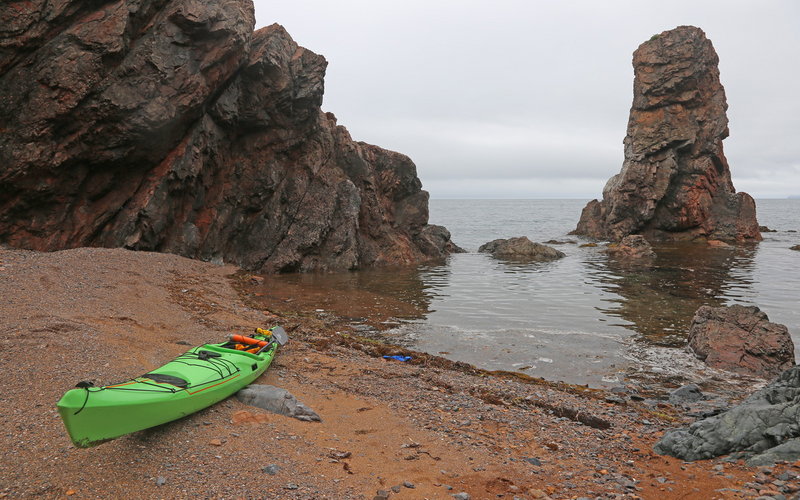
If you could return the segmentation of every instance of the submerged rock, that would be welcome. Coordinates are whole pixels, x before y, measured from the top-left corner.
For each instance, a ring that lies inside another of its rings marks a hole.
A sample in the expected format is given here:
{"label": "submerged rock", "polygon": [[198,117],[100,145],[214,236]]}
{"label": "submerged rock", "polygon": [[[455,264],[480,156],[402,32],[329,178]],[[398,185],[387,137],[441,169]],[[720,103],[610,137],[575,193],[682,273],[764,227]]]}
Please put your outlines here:
{"label": "submerged rock", "polygon": [[564,253],[551,247],[530,241],[526,236],[503,239],[497,239],[489,242],[479,247],[478,251],[482,253],[489,253],[495,257],[544,261],[555,260],[564,257]]}
{"label": "submerged rock", "polygon": [[607,249],[608,253],[618,258],[631,259],[653,259],[656,255],[648,241],[641,235],[627,235],[617,244],[611,244]]}
{"label": "submerged rock", "polygon": [[793,341],[786,326],[768,321],[767,315],[756,306],[734,306],[714,308],[702,305],[696,312],[689,330],[689,346],[699,358],[712,367],[747,375],[753,375],[764,378],[772,378],[794,365],[795,361]]}
{"label": "submerged rock", "polygon": [[297,400],[293,395],[284,389],[268,385],[251,385],[237,392],[236,397],[245,404],[258,407],[275,413],[305,421],[321,421],[319,415],[313,410]]}
{"label": "submerged rock", "polygon": [[792,367],[784,372],[772,383],[751,395],[740,404],[721,414],[696,422],[689,427],[667,431],[654,448],[655,453],[673,456],[688,461],[712,458],[740,451],[747,458],[750,465],[767,465],[779,460],[794,461],[800,459],[800,367]]}
{"label": "submerged rock", "polygon": [[443,257],[453,250],[447,229],[428,225],[428,193],[422,190],[414,163],[405,155],[353,140],[332,114],[321,111],[327,60],[299,45],[277,24],[254,31],[253,1],[200,2],[192,0],[94,2],[67,0],[54,3],[38,1],[4,8],[0,51],[0,242],[20,248],[48,251],[85,246],[119,247],[172,253],[215,262],[227,262],[261,272],[352,269],[372,265],[404,264]]}
{"label": "submerged rock", "polygon": [[755,202],[748,194],[735,192],[721,142],[729,135],[725,92],[719,78],[718,57],[711,43],[700,28],[682,26],[656,36],[641,45],[633,54],[634,78],[634,96],[624,144],[624,162],[620,173],[612,177],[604,188],[602,201],[592,200],[583,210],[575,234],[616,241],[631,233],[641,234],[651,241],[709,239],[740,241],[761,239],[755,213]]}

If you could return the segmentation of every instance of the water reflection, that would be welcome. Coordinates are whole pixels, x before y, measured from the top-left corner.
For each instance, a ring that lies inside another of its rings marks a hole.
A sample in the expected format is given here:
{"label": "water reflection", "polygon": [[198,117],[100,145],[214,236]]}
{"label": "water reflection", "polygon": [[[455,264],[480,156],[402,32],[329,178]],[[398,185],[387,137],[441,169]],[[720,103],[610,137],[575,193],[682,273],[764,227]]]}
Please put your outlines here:
{"label": "water reflection", "polygon": [[446,265],[435,266],[388,268],[352,272],[323,274],[319,273],[289,274],[270,276],[265,283],[254,290],[257,296],[275,310],[289,310],[309,313],[329,311],[347,320],[376,324],[393,319],[408,321],[424,319],[431,311],[431,302],[437,295],[437,283],[448,282],[450,272]]}
{"label": "water reflection", "polygon": [[729,247],[719,248],[689,244],[675,244],[654,247],[658,256],[649,263],[634,263],[608,256],[605,262],[590,262],[601,287],[619,296],[605,300],[612,305],[598,309],[607,315],[621,318],[631,323],[629,327],[639,334],[638,338],[654,345],[667,346],[681,346],[685,344],[689,326],[696,310],[703,305],[718,307],[732,301],[745,300],[752,292],[754,261],[757,247]]}

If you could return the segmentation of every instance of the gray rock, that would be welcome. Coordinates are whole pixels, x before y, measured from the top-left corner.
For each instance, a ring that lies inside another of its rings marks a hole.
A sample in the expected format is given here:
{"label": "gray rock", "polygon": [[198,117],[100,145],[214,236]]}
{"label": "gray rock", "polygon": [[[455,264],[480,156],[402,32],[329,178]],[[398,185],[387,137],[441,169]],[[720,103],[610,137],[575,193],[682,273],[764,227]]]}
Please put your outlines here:
{"label": "gray rock", "polygon": [[490,253],[495,257],[526,260],[543,261],[555,260],[564,257],[565,254],[551,247],[530,241],[526,236],[507,239],[497,239],[489,242],[479,247],[478,251],[482,253]]}
{"label": "gray rock", "polygon": [[689,428],[669,430],[653,448],[656,453],[669,455],[689,461],[711,458],[737,452],[748,459],[748,465],[763,465],[780,460],[794,461],[800,459],[800,408],[800,367],[795,366],[784,372],[773,382],[750,396],[740,404],[718,415],[694,423]]}
{"label": "gray rock", "polygon": [[469,494],[465,492],[461,492],[459,493],[451,495],[457,500],[470,500],[471,498]]}
{"label": "gray rock", "polygon": [[415,488],[415,484],[409,481],[404,481],[403,484],[403,486],[410,489],[414,489]]}
{"label": "gray rock", "polygon": [[670,394],[669,399],[670,403],[677,406],[703,400],[704,396],[699,387],[695,384],[688,384],[677,389]]}
{"label": "gray rock", "polygon": [[166,479],[162,476],[158,476],[156,480],[156,485],[160,487],[161,486],[162,486],[166,483]]}
{"label": "gray rock", "polygon": [[388,500],[390,493],[388,490],[378,490],[373,498],[373,500]]}
{"label": "gray rock", "polygon": [[289,490],[295,490],[299,489],[299,486],[297,484],[293,483],[288,483],[282,488]]}
{"label": "gray rock", "polygon": [[262,468],[262,471],[270,475],[274,475],[278,473],[279,472],[281,468],[277,465],[276,464],[272,464]]}
{"label": "gray rock", "polygon": [[251,385],[239,391],[236,396],[243,403],[304,421],[322,421],[316,412],[297,400],[294,396],[284,389],[275,387],[270,385]]}

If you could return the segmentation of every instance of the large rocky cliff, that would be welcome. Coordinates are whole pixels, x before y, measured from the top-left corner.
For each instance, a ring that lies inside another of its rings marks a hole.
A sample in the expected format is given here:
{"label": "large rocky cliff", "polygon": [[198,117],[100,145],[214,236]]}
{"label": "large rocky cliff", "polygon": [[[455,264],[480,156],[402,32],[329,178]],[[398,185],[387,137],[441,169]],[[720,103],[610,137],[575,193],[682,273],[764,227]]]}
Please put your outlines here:
{"label": "large rocky cliff", "polygon": [[733,241],[760,240],[753,199],[745,193],[735,193],[721,141],[728,136],[727,104],[724,90],[719,80],[718,57],[711,43],[699,28],[682,26],[655,36],[634,52],[634,97],[624,144],[624,161],[621,172],[610,179],[604,189],[602,201],[593,200],[584,209],[575,233],[597,238],[616,240],[630,234],[641,234],[650,240],[702,240],[715,239]]}
{"label": "large rocky cliff", "polygon": [[38,250],[53,250],[83,246],[123,247],[174,253],[207,260],[221,260],[264,272],[348,269],[379,264],[403,264],[444,256],[453,248],[446,229],[428,224],[428,199],[409,157],[351,139],[332,114],[321,112],[326,59],[297,45],[280,25],[275,25],[253,32],[254,14],[251,0],[65,0],[58,2],[37,0],[3,2],[0,12],[0,243]]}

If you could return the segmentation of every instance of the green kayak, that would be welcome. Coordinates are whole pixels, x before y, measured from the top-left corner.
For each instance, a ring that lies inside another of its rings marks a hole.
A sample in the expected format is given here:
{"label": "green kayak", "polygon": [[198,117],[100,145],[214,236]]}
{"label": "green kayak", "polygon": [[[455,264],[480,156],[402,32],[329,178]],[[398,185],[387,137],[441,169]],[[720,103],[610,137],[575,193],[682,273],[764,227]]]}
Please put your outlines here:
{"label": "green kayak", "polygon": [[220,401],[251,383],[265,371],[274,357],[279,345],[286,343],[287,335],[280,326],[269,330],[257,329],[254,336],[233,335],[230,340],[219,344],[207,344],[193,348],[166,364],[146,374],[123,383],[98,387],[89,382],[80,382],[76,389],[68,390],[56,405],[71,439],[77,447],[87,448],[124,435],[168,422],[186,416]]}

